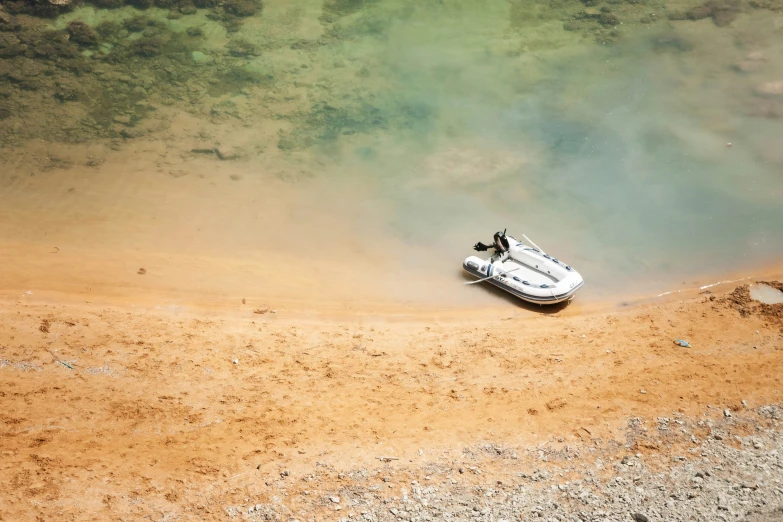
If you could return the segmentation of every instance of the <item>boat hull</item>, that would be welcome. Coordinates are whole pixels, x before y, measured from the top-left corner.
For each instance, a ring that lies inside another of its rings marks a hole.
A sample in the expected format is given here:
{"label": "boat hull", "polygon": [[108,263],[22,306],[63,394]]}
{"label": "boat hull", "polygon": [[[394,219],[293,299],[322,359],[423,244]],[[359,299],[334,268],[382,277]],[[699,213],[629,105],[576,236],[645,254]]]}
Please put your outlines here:
{"label": "boat hull", "polygon": [[475,256],[467,257],[463,263],[463,270],[527,302],[544,305],[561,303],[571,300],[576,292],[583,286],[584,281],[581,275],[569,265],[545,253],[535,246],[529,246],[508,235],[510,243],[509,250],[485,260]]}
{"label": "boat hull", "polygon": [[[485,281],[527,302],[542,305],[551,305],[570,301],[578,290],[583,286],[584,282],[582,281],[578,283],[571,289],[564,293],[551,296],[536,296],[519,289],[510,286],[497,277]],[[474,276],[481,278],[487,277],[487,275],[475,270],[467,265],[467,261],[463,265],[464,270]]]}

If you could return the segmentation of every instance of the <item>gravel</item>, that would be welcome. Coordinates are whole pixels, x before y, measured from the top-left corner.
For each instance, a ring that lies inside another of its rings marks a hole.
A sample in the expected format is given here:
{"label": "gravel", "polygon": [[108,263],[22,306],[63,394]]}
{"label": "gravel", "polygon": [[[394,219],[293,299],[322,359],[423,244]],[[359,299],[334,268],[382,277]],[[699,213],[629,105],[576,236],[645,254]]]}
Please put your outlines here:
{"label": "gravel", "polygon": [[[296,495],[296,502],[225,507],[231,519],[297,521],[323,520],[358,521],[505,521],[578,522],[605,521],[644,522],[693,520],[759,522],[783,521],[783,435],[778,422],[783,412],[776,404],[752,410],[746,409],[725,417],[720,410],[696,421],[679,415],[647,421],[638,418],[630,419],[624,441],[589,438],[577,444],[552,442],[532,448],[509,448],[489,443],[465,448],[460,458],[446,457],[426,464],[388,465],[376,469],[336,470],[324,465],[300,478],[310,491],[304,493],[279,484],[276,498]],[[708,434],[718,431],[724,434],[720,439]]]}

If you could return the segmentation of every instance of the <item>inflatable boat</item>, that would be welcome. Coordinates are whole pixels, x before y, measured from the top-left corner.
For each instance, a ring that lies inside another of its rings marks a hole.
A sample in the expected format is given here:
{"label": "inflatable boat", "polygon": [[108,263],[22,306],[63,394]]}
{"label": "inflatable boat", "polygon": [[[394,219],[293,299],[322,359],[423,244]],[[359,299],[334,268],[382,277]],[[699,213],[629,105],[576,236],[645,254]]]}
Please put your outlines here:
{"label": "inflatable boat", "polygon": [[485,281],[506,291],[527,302],[541,304],[556,304],[571,300],[584,283],[582,276],[570,266],[546,253],[538,247],[523,234],[530,246],[510,236],[505,236],[508,246],[504,252],[497,251],[491,258],[485,259],[475,256],[468,256],[463,263],[463,269],[479,279],[465,284],[473,284]]}

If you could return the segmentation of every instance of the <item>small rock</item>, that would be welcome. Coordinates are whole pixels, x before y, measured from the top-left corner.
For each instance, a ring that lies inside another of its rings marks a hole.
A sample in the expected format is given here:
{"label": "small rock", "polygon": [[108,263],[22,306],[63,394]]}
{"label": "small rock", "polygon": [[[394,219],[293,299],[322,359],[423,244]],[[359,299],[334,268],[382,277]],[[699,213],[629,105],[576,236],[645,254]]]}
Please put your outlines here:
{"label": "small rock", "polygon": [[649,522],[649,521],[648,517],[642,514],[638,513],[634,513],[632,516],[635,521],[638,522]]}
{"label": "small rock", "polygon": [[145,129],[139,128],[124,128],[119,131],[120,135],[124,138],[129,139],[133,139],[141,137],[145,135],[146,133]]}
{"label": "small rock", "polygon": [[647,393],[646,390],[642,389],[640,390],[640,394],[645,394]]}
{"label": "small rock", "polygon": [[131,123],[131,119],[130,115],[126,114],[121,114],[123,115],[118,115],[113,118],[113,121],[118,122],[116,123],[126,124],[126,125]]}
{"label": "small rock", "polygon": [[287,470],[285,470],[280,473],[281,477],[286,477],[290,475],[290,472]]}
{"label": "small rock", "polygon": [[222,145],[214,148],[216,155],[222,160],[228,160],[237,159],[239,156],[239,152],[236,148],[229,145]]}
{"label": "small rock", "polygon": [[335,496],[331,496],[333,497],[329,497],[329,500],[333,503],[340,503],[340,498]]}
{"label": "small rock", "polygon": [[730,418],[728,417],[732,417],[732,415],[730,409],[726,408],[728,409],[724,409],[723,413],[725,417]]}
{"label": "small rock", "polygon": [[741,403],[744,408],[747,408],[748,406],[748,404],[746,400],[742,400]]}
{"label": "small rock", "polygon": [[232,364],[238,365],[239,362],[238,359],[234,359],[232,362],[234,363]]}
{"label": "small rock", "polygon": [[743,60],[734,64],[734,69],[741,72],[746,73],[751,73],[760,71],[763,67],[764,63],[758,61]]}
{"label": "small rock", "polygon": [[192,51],[191,55],[193,62],[197,64],[203,64],[208,63],[213,61],[212,57],[209,56],[199,51]]}
{"label": "small rock", "polygon": [[763,83],[756,87],[756,93],[763,96],[778,96],[783,95],[783,80],[779,80],[777,81],[767,82]]}

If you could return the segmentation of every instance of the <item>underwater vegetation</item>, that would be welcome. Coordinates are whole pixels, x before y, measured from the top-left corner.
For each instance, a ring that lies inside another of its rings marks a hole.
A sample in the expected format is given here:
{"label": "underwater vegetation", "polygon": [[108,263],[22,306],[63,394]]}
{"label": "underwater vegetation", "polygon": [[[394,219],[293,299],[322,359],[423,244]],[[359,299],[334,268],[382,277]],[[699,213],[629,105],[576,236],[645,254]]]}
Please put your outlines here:
{"label": "underwater vegetation", "polygon": [[[189,27],[186,31],[174,32],[161,17],[151,17],[142,12],[123,21],[107,20],[93,26],[78,20],[71,21],[60,30],[49,29],[46,24],[0,11],[0,107],[4,125],[0,127],[0,145],[43,135],[51,139],[69,142],[82,142],[100,138],[127,139],[144,135],[149,130],[144,125],[145,117],[154,113],[156,105],[186,102],[185,110],[193,110],[188,106],[200,99],[234,93],[252,85],[269,85],[271,77],[245,68],[247,58],[261,53],[254,45],[235,39],[222,53],[200,53],[204,37],[199,27]],[[74,103],[86,110],[73,111]]]}
{"label": "underwater vegetation", "polygon": [[90,4],[103,9],[116,9],[127,5],[132,6],[140,10],[145,10],[155,7],[169,10],[171,19],[184,15],[197,13],[197,9],[210,9],[212,18],[220,21],[230,31],[237,31],[241,25],[241,19],[259,14],[263,8],[263,0],[103,0],[7,0],[2,3],[6,12],[13,15],[25,14],[43,18],[54,18],[61,14],[72,10],[82,4]]}
{"label": "underwater vegetation", "polygon": [[[218,119],[243,117],[227,96],[257,96],[255,106],[263,106],[262,99],[296,101],[267,111],[270,117],[290,123],[278,136],[277,148],[286,151],[317,146],[332,147],[344,136],[389,132],[410,134],[424,141],[442,113],[437,102],[426,95],[400,96],[394,84],[394,74],[380,57],[351,58],[341,54],[342,47],[366,41],[381,48],[395,27],[404,26],[417,8],[438,11],[443,3],[420,5],[378,0],[324,0],[317,19],[324,31],[317,37],[292,36],[272,41],[258,35],[235,34],[248,17],[264,16],[262,0],[7,0],[0,2],[0,121],[0,144],[40,135],[67,141],[83,141],[99,138],[128,139],[145,134],[145,118],[155,113],[155,106],[181,104],[183,110],[194,111],[201,101],[214,107],[203,111]],[[745,12],[758,8],[783,12],[783,0],[696,0],[681,10],[669,9],[665,3],[654,0],[554,0],[544,3],[527,0],[509,0],[506,20],[499,16],[498,36],[504,31],[522,33],[542,22],[584,37],[586,46],[616,44],[633,32],[658,24],[660,29],[650,32],[648,43],[657,52],[688,53],[695,43],[667,26],[711,19],[717,27],[726,27]],[[51,22],[24,16],[53,17],[86,3],[100,9],[115,9],[127,6],[117,17],[93,25],[75,19],[53,31]],[[221,23],[229,35],[223,48],[207,50],[204,31],[197,24],[184,28],[177,20],[202,9],[207,19]],[[429,75],[437,78],[439,68],[444,69],[443,83],[458,82],[461,76],[444,65],[429,68]],[[767,116],[781,113],[776,101],[765,100],[758,110]],[[746,60],[735,67],[743,73],[760,68],[760,61]],[[503,49],[504,60],[517,58],[523,51]],[[267,53],[285,54],[283,61],[265,60]],[[36,110],[43,117],[29,118]]]}

